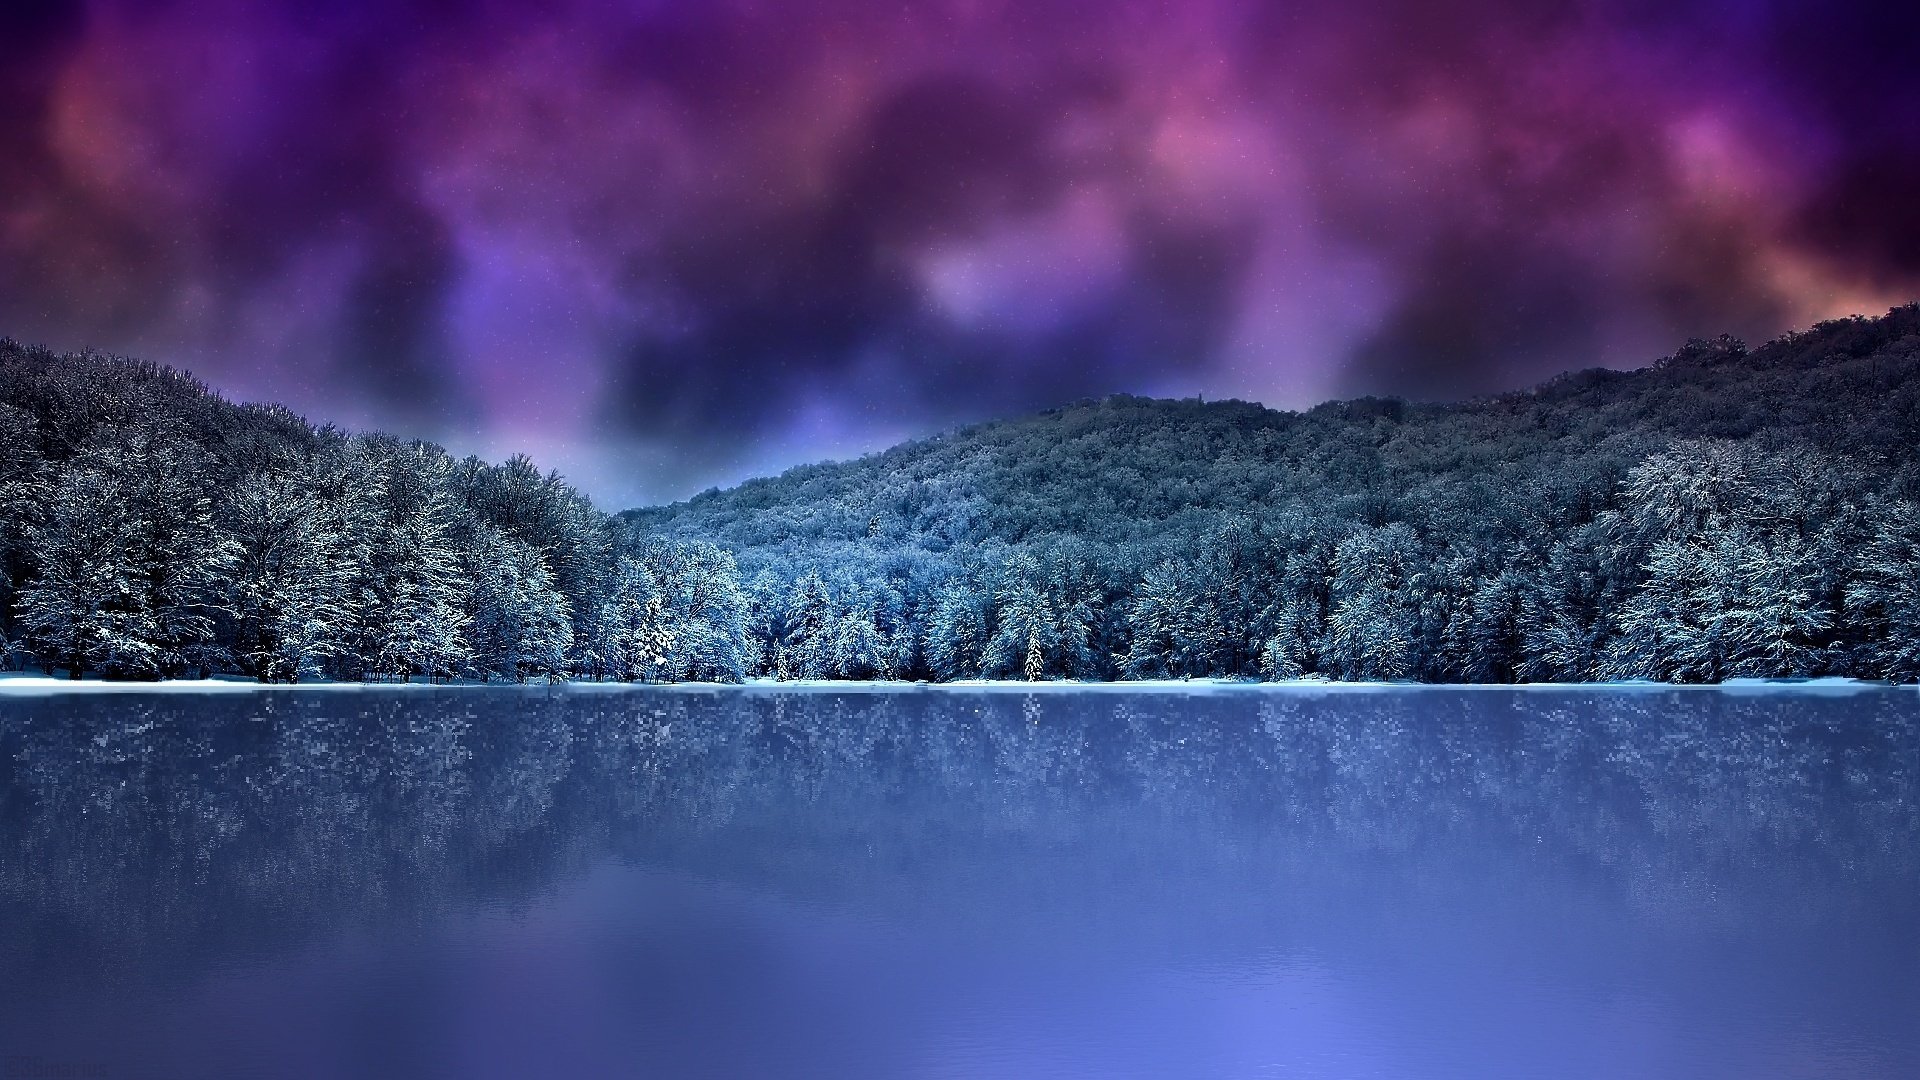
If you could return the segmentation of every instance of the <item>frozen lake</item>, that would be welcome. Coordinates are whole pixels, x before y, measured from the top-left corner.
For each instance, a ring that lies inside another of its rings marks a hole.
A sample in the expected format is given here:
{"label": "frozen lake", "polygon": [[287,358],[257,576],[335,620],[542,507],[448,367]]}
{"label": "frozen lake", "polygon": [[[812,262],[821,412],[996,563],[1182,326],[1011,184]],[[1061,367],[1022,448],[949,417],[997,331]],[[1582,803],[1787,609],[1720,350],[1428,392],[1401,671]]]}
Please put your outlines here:
{"label": "frozen lake", "polygon": [[1185,1078],[1909,1078],[1920,1075],[1920,693],[1663,690],[808,693],[561,689],[0,696],[0,1075],[15,1077]]}

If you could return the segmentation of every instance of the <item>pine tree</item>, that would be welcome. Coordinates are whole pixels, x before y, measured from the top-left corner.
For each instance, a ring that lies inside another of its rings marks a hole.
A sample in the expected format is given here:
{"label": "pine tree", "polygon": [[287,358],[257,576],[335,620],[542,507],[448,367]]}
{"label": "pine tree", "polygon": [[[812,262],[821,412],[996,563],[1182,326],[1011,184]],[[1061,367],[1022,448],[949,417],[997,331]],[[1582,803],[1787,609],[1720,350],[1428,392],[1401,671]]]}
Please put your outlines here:
{"label": "pine tree", "polygon": [[641,556],[655,575],[665,599],[665,610],[674,628],[675,647],[670,664],[674,677],[707,681],[738,682],[747,674],[750,652],[746,626],[747,600],[740,586],[738,571],[731,555],[707,543],[653,543],[643,547]]}
{"label": "pine tree", "polygon": [[999,677],[1016,672],[1029,681],[1038,681],[1052,670],[1052,657],[1058,646],[1058,633],[1052,605],[1038,583],[1039,570],[1037,559],[1023,551],[1009,561],[997,599],[997,628],[983,656],[983,671]]}
{"label": "pine tree", "polygon": [[96,469],[79,468],[68,471],[50,493],[41,517],[28,531],[28,543],[35,556],[34,572],[19,595],[21,624],[34,651],[49,666],[64,665],[74,680],[93,669],[116,662],[157,670],[158,652],[150,643],[157,633],[153,620],[139,599],[135,528],[115,481]]}
{"label": "pine tree", "polygon": [[[41,447],[38,426],[31,414],[0,402],[0,629],[12,628],[18,590],[26,578],[30,565],[29,528],[45,498],[46,465]],[[13,658],[10,642],[0,660],[10,663]]]}
{"label": "pine tree", "polygon": [[1183,564],[1167,558],[1150,569],[1137,589],[1129,615],[1130,647],[1123,667],[1130,676],[1143,678],[1193,676],[1204,647],[1195,585]]}
{"label": "pine tree", "polygon": [[291,682],[319,672],[323,664],[343,650],[348,614],[349,555],[337,533],[328,528],[328,513],[321,496],[301,477],[265,471],[242,480],[222,507],[221,524],[236,542],[238,553],[228,601],[232,615],[232,653],[242,670],[267,682]]}
{"label": "pine tree", "polygon": [[1258,669],[1262,679],[1269,681],[1280,681],[1300,678],[1305,672],[1281,636],[1270,637],[1261,648]]}
{"label": "pine tree", "polygon": [[772,675],[778,671],[780,644],[785,633],[784,613],[778,578],[769,569],[761,569],[745,592],[746,607],[744,620],[747,652],[746,673],[759,676]]}
{"label": "pine tree", "polygon": [[1866,641],[1860,646],[1862,673],[1901,682],[1920,681],[1920,508],[1907,501],[1893,501],[1875,508],[1872,536],[1861,559],[1858,577],[1845,590],[1850,621],[1865,630]]}
{"label": "pine tree", "polygon": [[838,607],[819,573],[809,570],[796,582],[786,609],[787,636],[783,643],[781,669],[785,677],[804,679],[825,679],[833,672],[839,633],[839,616]]}
{"label": "pine tree", "polygon": [[945,682],[979,675],[984,642],[984,620],[978,601],[966,586],[955,583],[944,588],[935,603],[927,631],[925,649],[929,666],[936,678]]}
{"label": "pine tree", "polygon": [[839,678],[850,679],[893,678],[890,662],[884,651],[880,635],[869,612],[856,606],[839,618],[834,641],[831,674]]}
{"label": "pine tree", "polygon": [[1334,556],[1333,610],[1328,622],[1325,653],[1342,677],[1355,680],[1397,680],[1411,675],[1415,660],[1419,582],[1414,575],[1417,559],[1416,539],[1408,525],[1397,523],[1381,527],[1359,529],[1338,545]]}
{"label": "pine tree", "polygon": [[370,603],[361,611],[358,631],[371,673],[402,678],[419,675],[437,679],[455,675],[471,660],[463,636],[466,627],[467,583],[451,534],[457,510],[444,485],[451,465],[436,451],[418,445],[383,448],[376,452],[375,522],[366,571]]}
{"label": "pine tree", "polygon": [[670,676],[670,665],[676,644],[666,611],[666,599],[651,569],[634,557],[622,557],[617,563],[614,582],[599,618],[599,639],[594,649],[605,674],[620,681],[662,681]]}
{"label": "pine tree", "polygon": [[39,578],[21,591],[20,603],[29,634],[76,673],[93,667],[110,676],[147,679],[174,676],[215,663],[214,622],[237,553],[233,541],[216,528],[204,480],[183,437],[163,422],[107,431],[65,469],[47,513],[28,541],[38,554]]}
{"label": "pine tree", "polygon": [[501,677],[521,682],[531,677],[556,681],[567,675],[572,622],[566,598],[557,591],[543,555],[526,543],[483,524],[467,554],[468,574],[472,585],[465,637],[474,666],[482,677]]}

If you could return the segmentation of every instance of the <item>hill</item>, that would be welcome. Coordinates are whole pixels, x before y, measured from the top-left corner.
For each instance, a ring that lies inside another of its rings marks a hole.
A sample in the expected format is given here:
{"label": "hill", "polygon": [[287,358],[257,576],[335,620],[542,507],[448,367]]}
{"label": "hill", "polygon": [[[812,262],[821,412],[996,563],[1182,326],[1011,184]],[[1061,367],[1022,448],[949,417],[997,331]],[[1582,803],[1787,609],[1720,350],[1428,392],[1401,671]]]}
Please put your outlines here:
{"label": "hill", "polygon": [[230,671],[267,681],[606,677],[739,679],[744,649],[735,569],[722,552],[700,544],[621,543],[607,518],[556,475],[543,475],[523,456],[495,466],[423,442],[316,427],[282,408],[231,404],[185,374],[152,364],[88,353],[62,355],[0,339],[0,661],[83,675],[145,680]]}
{"label": "hill", "polygon": [[[1731,338],[1695,342],[1639,371],[1578,371],[1524,392],[1453,405],[1362,399],[1288,413],[1246,403],[1110,398],[918,440],[855,461],[814,465],[620,518],[635,533],[709,541],[733,551],[750,586],[768,669],[818,675],[852,670],[1061,675],[1319,673],[1342,678],[1587,679],[1635,675],[1687,679],[1790,673],[1900,674],[1890,654],[1869,642],[1912,596],[1876,592],[1895,569],[1920,478],[1920,308],[1909,304],[1879,318],[1832,321],[1751,350]],[[796,620],[841,625],[795,649]]]}
{"label": "hill", "polygon": [[136,680],[231,671],[267,680],[608,678],[638,680],[1240,677],[1497,681],[1839,675],[1912,681],[1920,671],[1920,306],[1825,324],[1751,350],[1731,338],[1695,342],[1639,372],[1576,372],[1522,393],[1451,405],[1364,399],[1286,413],[1246,403],[1111,398],[919,440],[856,461],[808,466],[673,505],[609,516],[523,457],[495,466],[417,441],[317,427],[281,408],[230,403],[183,373],[129,360],[0,343],[0,650],[4,664]]}

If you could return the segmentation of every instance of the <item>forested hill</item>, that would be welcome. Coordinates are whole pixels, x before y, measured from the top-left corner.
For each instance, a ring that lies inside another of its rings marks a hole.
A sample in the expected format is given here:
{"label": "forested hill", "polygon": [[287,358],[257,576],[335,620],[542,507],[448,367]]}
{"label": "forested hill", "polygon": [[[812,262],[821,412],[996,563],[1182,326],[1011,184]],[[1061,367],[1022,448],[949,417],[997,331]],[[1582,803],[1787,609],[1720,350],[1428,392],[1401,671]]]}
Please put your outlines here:
{"label": "forested hill", "polygon": [[1297,414],[1239,401],[1209,402],[1113,397],[917,440],[853,461],[809,465],[672,505],[628,511],[622,517],[651,531],[713,538],[757,558],[772,549],[796,554],[844,543],[941,549],[957,544],[1065,535],[1106,542],[1150,539],[1295,500],[1361,518],[1400,515],[1415,501],[1457,494],[1462,485],[1509,493],[1522,487],[1541,509],[1577,509],[1598,492],[1604,499],[1633,464],[1679,439],[1747,440],[1765,448],[1818,447],[1874,474],[1882,493],[1910,495],[1920,462],[1920,307],[1908,305],[1879,318],[1835,321],[1749,350],[1734,338],[1696,342],[1640,371],[1594,369],[1566,374],[1531,390],[1461,404],[1419,404],[1376,398],[1331,402]]}
{"label": "forested hill", "polygon": [[1524,393],[1451,406],[1362,399],[1286,414],[1250,404],[1110,399],[922,440],[853,462],[810,466],[675,505],[609,516],[522,457],[495,466],[416,441],[316,427],[281,408],[231,404],[184,374],[139,362],[0,345],[0,664],[135,680],[229,671],[266,680],[455,678],[676,680],[1230,677],[1503,681],[1842,675],[1911,681],[1920,675],[1920,306],[1826,324],[1750,351],[1730,338],[1693,343],[1641,372],[1578,372]]}
{"label": "forested hill", "polygon": [[93,353],[66,356],[0,339],[0,664],[125,680],[236,672],[266,681],[433,679],[740,679],[746,650],[737,573],[730,557],[708,544],[663,542],[624,533],[569,485],[520,456],[500,465],[453,457],[434,444],[313,426],[282,408],[231,404],[182,372]]}
{"label": "forested hill", "polygon": [[1578,371],[1520,393],[1456,405],[1358,399],[1291,414],[1244,403],[1111,398],[919,440],[856,461],[808,466],[671,506],[629,511],[622,520],[645,534],[713,541],[735,553],[746,581],[765,670],[817,676],[882,672],[1025,677],[1240,674],[1490,681],[1638,677],[1709,681],[1736,675],[1842,674],[1909,679],[1920,672],[1920,527],[1912,503],[1920,489],[1920,308],[1909,304],[1880,318],[1833,321],[1750,350],[1731,338],[1694,342],[1638,372]]}

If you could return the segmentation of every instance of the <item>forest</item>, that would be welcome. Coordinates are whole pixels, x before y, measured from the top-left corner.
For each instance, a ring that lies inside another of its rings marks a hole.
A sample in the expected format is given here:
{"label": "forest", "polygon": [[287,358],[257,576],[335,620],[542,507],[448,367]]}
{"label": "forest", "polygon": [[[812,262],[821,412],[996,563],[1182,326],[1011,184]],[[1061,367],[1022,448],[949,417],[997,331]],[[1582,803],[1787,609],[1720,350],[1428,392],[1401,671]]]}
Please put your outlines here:
{"label": "forest", "polygon": [[279,407],[231,403],[181,372],[137,361],[0,343],[0,650],[7,666],[125,680],[233,673],[271,682],[584,679],[629,681],[1295,678],[1492,683],[1645,679],[1679,682],[1828,675],[1910,682],[1920,676],[1920,305],[1828,323],[1752,348],[1730,337],[1693,341],[1640,371],[1577,371],[1522,392],[1457,404],[1360,398],[1289,413],[1247,403],[1108,398],[936,435],[853,461],[811,465],[676,504],[609,515],[523,457],[493,465],[422,442],[313,425]]}

